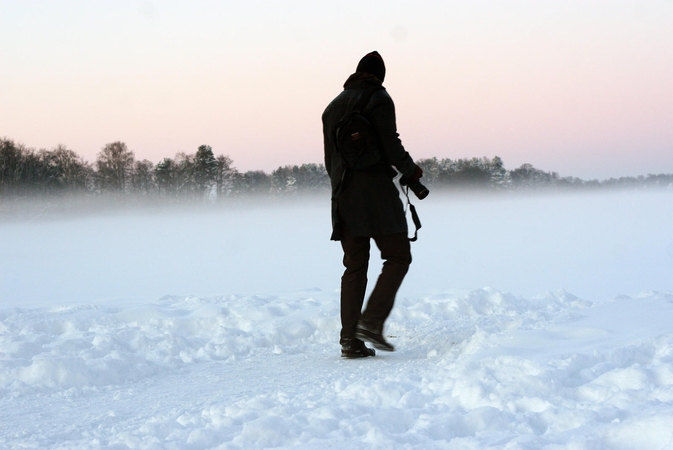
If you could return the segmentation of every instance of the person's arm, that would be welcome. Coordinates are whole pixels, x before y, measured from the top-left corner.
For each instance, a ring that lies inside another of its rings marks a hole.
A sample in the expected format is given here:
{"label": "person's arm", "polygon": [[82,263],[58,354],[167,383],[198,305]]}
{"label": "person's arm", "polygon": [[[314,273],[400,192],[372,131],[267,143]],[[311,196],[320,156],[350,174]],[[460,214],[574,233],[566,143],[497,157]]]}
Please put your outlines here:
{"label": "person's arm", "polygon": [[324,157],[325,167],[328,174],[331,178],[332,159],[331,150],[330,134],[331,130],[329,130],[326,124],[326,118],[324,113],[322,119],[323,125]]}
{"label": "person's arm", "polygon": [[420,168],[416,165],[410,155],[404,148],[397,132],[395,110],[394,104],[387,92],[381,90],[381,93],[377,92],[372,100],[373,105],[369,115],[369,119],[375,129],[376,129],[383,158],[392,165],[407,178],[411,178],[415,176]]}

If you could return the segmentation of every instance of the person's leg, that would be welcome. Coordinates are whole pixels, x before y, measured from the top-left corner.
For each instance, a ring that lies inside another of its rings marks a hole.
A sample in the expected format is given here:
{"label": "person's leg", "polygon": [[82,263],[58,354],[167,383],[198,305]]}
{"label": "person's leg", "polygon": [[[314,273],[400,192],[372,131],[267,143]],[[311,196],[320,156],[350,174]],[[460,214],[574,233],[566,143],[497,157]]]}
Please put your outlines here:
{"label": "person's leg", "polygon": [[341,242],[344,253],[343,263],[346,268],[341,279],[341,321],[342,327],[340,336],[341,338],[340,343],[342,344],[348,339],[355,339],[355,332],[358,320],[360,319],[367,283],[367,274],[370,251],[370,238],[366,237],[352,237],[344,236]]}
{"label": "person's leg", "polygon": [[[410,249],[410,245],[406,232],[373,238],[381,252],[381,257],[384,261],[383,267],[373,291],[368,300],[366,308],[361,317],[361,325],[375,335],[382,335],[383,325],[392,310],[397,292],[407,272],[412,259]],[[385,339],[379,348],[386,350]],[[367,339],[375,343],[373,339]]]}

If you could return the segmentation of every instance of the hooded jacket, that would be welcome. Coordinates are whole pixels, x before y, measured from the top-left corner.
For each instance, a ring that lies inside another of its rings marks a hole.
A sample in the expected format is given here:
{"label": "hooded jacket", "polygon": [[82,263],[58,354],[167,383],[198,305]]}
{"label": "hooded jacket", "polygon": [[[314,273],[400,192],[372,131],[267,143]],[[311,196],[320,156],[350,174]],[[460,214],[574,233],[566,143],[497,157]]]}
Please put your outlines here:
{"label": "hooded jacket", "polygon": [[[369,73],[357,72],[348,78],[344,85],[344,89],[327,107],[322,115],[323,129],[325,166],[330,177],[332,189],[332,240],[341,240],[345,229],[349,236],[371,237],[408,231],[404,209],[398,190],[392,181],[396,174],[393,166],[406,177],[411,177],[416,170],[416,165],[404,148],[397,133],[394,103],[379,79]],[[382,162],[365,170],[348,170],[342,186],[339,190],[344,174],[345,167],[336,145],[335,136],[335,128],[344,115],[353,110],[358,101],[366,90],[378,88],[362,111],[363,115],[368,118],[377,135]]]}

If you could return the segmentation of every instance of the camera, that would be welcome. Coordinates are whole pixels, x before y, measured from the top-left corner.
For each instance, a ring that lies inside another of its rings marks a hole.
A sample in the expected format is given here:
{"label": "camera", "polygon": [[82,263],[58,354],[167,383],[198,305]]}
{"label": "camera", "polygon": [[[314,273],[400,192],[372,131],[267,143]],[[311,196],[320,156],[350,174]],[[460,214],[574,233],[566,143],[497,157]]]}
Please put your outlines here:
{"label": "camera", "polygon": [[427,197],[429,193],[429,189],[422,184],[418,181],[416,181],[411,183],[403,177],[399,179],[402,186],[408,186],[414,193],[419,200],[422,200]]}

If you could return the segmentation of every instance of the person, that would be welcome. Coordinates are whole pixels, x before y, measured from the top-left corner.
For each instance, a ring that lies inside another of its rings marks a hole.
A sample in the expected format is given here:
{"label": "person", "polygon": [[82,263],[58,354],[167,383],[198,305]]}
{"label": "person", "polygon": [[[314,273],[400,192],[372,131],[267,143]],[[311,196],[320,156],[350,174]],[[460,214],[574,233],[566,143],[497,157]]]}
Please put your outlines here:
{"label": "person", "polygon": [[[383,336],[384,323],[393,308],[395,297],[412,261],[407,225],[403,204],[393,180],[399,171],[404,179],[412,184],[422,176],[422,171],[402,145],[397,132],[394,103],[382,84],[386,73],[385,64],[380,54],[375,51],[364,56],[359,62],[355,71],[345,82],[343,91],[331,101],[322,115],[325,167],[330,177],[332,189],[332,240],[340,241],[344,253],[343,260],[345,270],[341,279],[340,308],[341,325],[340,340],[342,357],[351,358],[374,356],[376,352],[364,344],[369,341],[376,349],[393,352],[394,348]],[[380,160],[366,169],[349,169],[337,146],[336,128],[344,116],[353,110],[365,95],[372,95],[361,111],[369,121],[376,135]],[[373,238],[384,262],[380,275],[363,311],[370,252],[370,243]]]}

